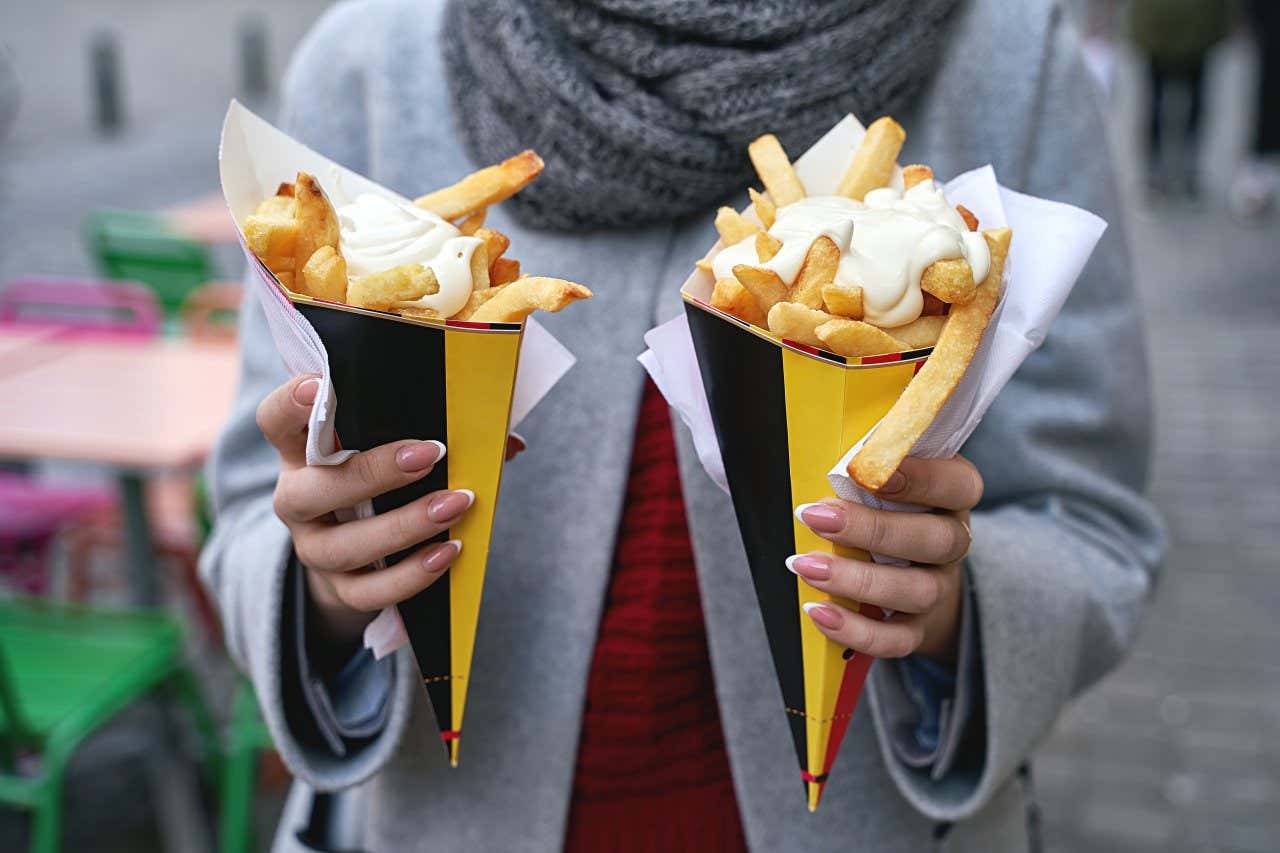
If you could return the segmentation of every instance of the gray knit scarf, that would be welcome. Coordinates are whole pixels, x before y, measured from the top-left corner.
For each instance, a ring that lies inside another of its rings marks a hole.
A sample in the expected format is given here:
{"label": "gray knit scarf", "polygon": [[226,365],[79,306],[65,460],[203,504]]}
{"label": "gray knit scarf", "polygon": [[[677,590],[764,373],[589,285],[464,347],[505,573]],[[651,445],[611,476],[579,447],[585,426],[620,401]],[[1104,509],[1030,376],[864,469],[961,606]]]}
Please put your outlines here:
{"label": "gray knit scarf", "polygon": [[701,210],[743,186],[751,174],[745,146],[760,133],[775,132],[792,155],[802,152],[843,114],[852,110],[867,119],[902,110],[927,80],[939,59],[946,22],[959,0],[449,0],[442,40],[455,116],[471,156],[478,162],[495,162],[525,148],[535,148],[548,164],[543,175],[514,199],[515,213],[528,224],[565,229],[624,226],[668,220]]}

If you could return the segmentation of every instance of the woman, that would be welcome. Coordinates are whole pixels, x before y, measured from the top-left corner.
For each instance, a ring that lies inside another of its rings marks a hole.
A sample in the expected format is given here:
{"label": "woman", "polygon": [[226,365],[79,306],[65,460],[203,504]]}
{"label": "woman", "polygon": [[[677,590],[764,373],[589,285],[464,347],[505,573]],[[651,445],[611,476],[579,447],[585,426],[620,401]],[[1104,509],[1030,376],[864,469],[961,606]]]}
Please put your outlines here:
{"label": "woman", "polygon": [[[528,145],[548,159],[548,170],[518,201],[493,212],[529,267],[589,283],[597,297],[546,322],[580,360],[525,425],[530,450],[508,465],[493,540],[460,767],[449,769],[410,653],[376,663],[355,650],[371,614],[422,589],[446,572],[454,548],[436,544],[379,573],[360,569],[378,557],[425,541],[468,509],[467,495],[443,493],[380,519],[334,524],[329,511],[420,477],[440,454],[425,435],[361,454],[339,469],[305,469],[300,450],[315,381],[286,378],[253,300],[244,307],[244,376],[237,408],[210,466],[219,520],[203,569],[223,608],[230,649],[251,676],[280,751],[299,778],[276,841],[281,849],[460,850],[907,850],[1020,850],[1030,845],[1022,767],[1067,700],[1109,670],[1128,646],[1161,552],[1157,518],[1143,498],[1149,419],[1142,341],[1101,122],[1077,54],[1047,3],[827,3],[521,2],[373,0],[335,7],[302,45],[287,78],[284,125],[307,144],[405,194],[418,193]],[[845,112],[897,115],[911,132],[904,161],[929,163],[944,176],[990,161],[1009,186],[1090,208],[1113,223],[1049,339],[1013,380],[964,451],[969,461],[907,461],[886,492],[935,512],[889,515],[834,501],[803,512],[804,522],[828,539],[914,561],[906,570],[845,561],[796,560],[798,573],[814,586],[901,611],[887,624],[828,606],[809,615],[828,637],[880,660],[816,815],[806,810],[771,666],[730,501],[707,477],[635,361],[645,330],[679,311],[677,286],[709,243],[715,202],[746,185],[745,142],[770,129],[798,152]]]}

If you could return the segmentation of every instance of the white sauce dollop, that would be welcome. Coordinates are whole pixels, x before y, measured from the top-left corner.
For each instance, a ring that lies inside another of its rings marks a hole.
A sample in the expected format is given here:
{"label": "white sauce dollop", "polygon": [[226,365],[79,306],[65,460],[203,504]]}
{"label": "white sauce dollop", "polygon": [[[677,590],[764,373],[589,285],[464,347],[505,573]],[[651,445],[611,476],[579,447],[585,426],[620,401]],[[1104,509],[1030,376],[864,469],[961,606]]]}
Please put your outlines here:
{"label": "white sauce dollop", "polygon": [[863,287],[866,321],[888,329],[917,320],[924,305],[919,281],[924,270],[937,260],[963,257],[971,267],[976,284],[986,278],[990,264],[989,250],[982,234],[969,231],[962,217],[953,209],[932,180],[925,180],[903,193],[890,187],[870,191],[863,202],[837,196],[809,197],[779,209],[770,234],[783,242],[780,251],[766,263],[759,262],[754,236],[724,249],[711,262],[716,279],[732,277],[733,266],[744,264],[772,269],[787,285],[793,284],[812,242],[820,236],[830,237],[842,253],[835,282]]}

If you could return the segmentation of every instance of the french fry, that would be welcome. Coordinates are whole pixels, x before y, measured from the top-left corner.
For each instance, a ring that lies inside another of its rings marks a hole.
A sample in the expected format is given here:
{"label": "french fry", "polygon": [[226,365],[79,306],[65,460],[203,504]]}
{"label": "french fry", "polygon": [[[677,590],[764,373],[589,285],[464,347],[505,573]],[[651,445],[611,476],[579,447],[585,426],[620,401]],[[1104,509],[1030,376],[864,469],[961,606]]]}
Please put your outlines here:
{"label": "french fry", "polygon": [[336,212],[315,178],[306,172],[298,172],[294,186],[294,196],[297,206],[296,218],[297,230],[294,253],[298,267],[303,266],[321,246],[330,246],[337,251],[339,244],[340,230]]}
{"label": "french fry", "polygon": [[295,292],[294,280],[295,276],[294,272],[290,271],[273,271],[280,283],[286,290]]}
{"label": "french fry", "polygon": [[931,294],[944,302],[953,304],[966,302],[972,299],[977,287],[974,281],[972,269],[966,260],[962,258],[938,260],[926,268],[921,275],[921,287],[926,293]]}
{"label": "french fry", "polygon": [[772,228],[776,220],[777,207],[769,196],[750,187],[748,191],[754,211],[761,222],[765,230]]}
{"label": "french fry", "polygon": [[520,262],[516,259],[505,257],[501,257],[492,261],[489,268],[490,284],[490,290],[514,281],[520,277]]}
{"label": "french fry", "polygon": [[948,317],[937,315],[923,315],[916,320],[901,326],[891,328],[887,331],[894,337],[906,344],[912,349],[921,349],[935,345]]}
{"label": "french fry", "polygon": [[806,197],[806,192],[790,161],[776,136],[767,133],[753,141],[748,147],[748,154],[765,188],[776,207],[783,207]]}
{"label": "french fry", "polygon": [[470,320],[478,309],[503,290],[501,286],[493,286],[482,290],[473,291],[466,304],[452,319],[463,320]]}
{"label": "french fry", "polygon": [[[296,221],[292,218],[282,219],[254,214],[247,217],[242,228],[248,248],[261,258],[274,257],[284,257],[293,258],[297,241],[298,230]],[[285,199],[291,203],[293,199]]]}
{"label": "french fry", "polygon": [[755,244],[758,257],[761,263],[767,262],[773,258],[782,247],[782,241],[770,234],[762,231],[757,234]]}
{"label": "french fry", "polygon": [[472,291],[486,290],[490,285],[489,270],[488,247],[483,243],[475,248],[470,260],[470,269],[472,280]]}
{"label": "french fry", "polygon": [[828,237],[820,236],[811,244],[801,267],[791,288],[789,300],[816,309],[823,308],[822,288],[834,281],[841,255],[838,246]]}
{"label": "french fry", "polygon": [[957,204],[956,209],[957,212],[965,222],[968,228],[972,232],[976,232],[979,228],[979,219],[970,210],[963,205]]}
{"label": "french fry", "polygon": [[399,303],[410,302],[439,292],[439,284],[433,270],[428,266],[417,263],[411,263],[356,278],[349,283],[346,302],[350,305],[375,310],[389,310]]}
{"label": "french fry", "polygon": [[912,164],[903,168],[902,173],[904,190],[907,190],[920,183],[926,180],[931,180],[935,177],[932,170],[929,166],[920,164]]}
{"label": "french fry", "polygon": [[487,207],[482,207],[462,219],[457,225],[459,230],[463,236],[475,236],[476,232],[483,227],[487,213]]}
{"label": "french fry", "polygon": [[276,197],[288,197],[292,198],[294,195],[294,184],[289,182],[282,182],[277,186]]}
{"label": "french fry", "polygon": [[990,273],[977,288],[974,297],[966,303],[953,305],[933,353],[846,468],[850,474],[864,489],[874,492],[881,488],[897,468],[952,394],[977,350],[999,297],[1003,271],[1012,235],[1008,228],[983,231],[991,253]]}
{"label": "french fry", "polygon": [[303,292],[317,298],[340,303],[345,302],[348,285],[348,273],[345,259],[335,248],[325,245],[316,250],[301,270],[301,283]]}
{"label": "french fry", "polygon": [[864,315],[864,296],[863,289],[855,285],[838,284],[834,282],[823,287],[821,291],[823,304],[828,313],[855,320],[861,320]]}
{"label": "french fry", "polygon": [[921,314],[923,316],[938,316],[945,315],[948,311],[949,305],[931,294],[923,292],[924,303]]}
{"label": "french fry", "polygon": [[767,319],[759,304],[749,291],[737,279],[721,279],[716,282],[711,299],[711,305],[716,308],[754,325],[764,327]]}
{"label": "french fry", "polygon": [[886,186],[892,177],[894,164],[905,140],[905,130],[890,117],[885,116],[872,123],[866,133],[846,172],[837,186],[837,194],[861,201],[870,190]]}
{"label": "french fry", "polygon": [[787,288],[775,271],[765,268],[746,265],[738,265],[733,268],[733,275],[754,297],[762,311],[768,313],[774,305],[787,299]]}
{"label": "french fry", "polygon": [[816,333],[816,329],[828,322],[839,319],[830,314],[793,302],[779,302],[768,311],[767,326],[769,330],[780,337],[799,343],[825,349],[825,345]]}
{"label": "french fry", "polygon": [[534,151],[527,150],[498,164],[484,168],[472,173],[453,185],[417,198],[414,204],[432,211],[442,218],[452,221],[469,215],[484,207],[500,202],[510,197],[526,186],[543,171],[544,163]]}
{"label": "french fry", "polygon": [[297,203],[293,196],[293,184],[281,184],[288,187],[290,191],[287,195],[283,194],[268,197],[261,202],[253,215],[274,220],[294,222],[297,211]]}
{"label": "french fry", "polygon": [[490,264],[503,255],[509,246],[510,240],[506,235],[496,230],[487,228],[480,228],[472,235],[483,240],[486,247]]}
{"label": "french fry", "polygon": [[857,320],[842,318],[835,318],[817,327],[814,331],[823,348],[838,355],[849,357],[869,356],[904,351],[910,348],[890,334],[876,326]]}
{"label": "french fry", "polygon": [[746,219],[737,211],[730,207],[725,206],[718,209],[715,219],[715,227],[725,246],[735,245],[759,232],[760,228],[754,223]]}
{"label": "french fry", "polygon": [[477,322],[519,322],[536,310],[557,312],[573,302],[593,296],[591,291],[582,285],[558,279],[541,277],[524,277],[504,286],[494,297],[478,308],[470,320]]}
{"label": "french fry", "polygon": [[439,320],[443,319],[438,311],[420,306],[409,304],[394,307],[388,309],[401,316],[412,319],[435,320]]}

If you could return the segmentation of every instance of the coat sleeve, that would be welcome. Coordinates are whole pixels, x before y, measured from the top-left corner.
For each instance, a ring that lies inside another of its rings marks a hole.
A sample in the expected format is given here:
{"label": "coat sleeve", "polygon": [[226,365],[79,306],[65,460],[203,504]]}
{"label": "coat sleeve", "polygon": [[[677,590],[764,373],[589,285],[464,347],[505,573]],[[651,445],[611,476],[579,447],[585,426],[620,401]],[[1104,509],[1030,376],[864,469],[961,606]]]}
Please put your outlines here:
{"label": "coat sleeve", "polygon": [[[278,472],[278,458],[255,424],[258,402],[289,378],[274,345],[252,281],[248,281],[240,320],[241,374],[233,411],[214,448],[207,469],[215,517],[215,530],[201,558],[201,576],[220,608],[228,651],[255,688],[263,716],[281,754],[293,773],[321,791],[354,785],[375,773],[393,753],[405,729],[416,669],[406,650],[397,653],[386,725],[378,734],[340,758],[313,733],[318,730],[298,686],[298,651],[286,582],[292,549],[288,531],[272,511],[272,496]],[[361,85],[350,3],[332,9],[300,45],[285,78],[281,124],[286,131],[322,153],[357,170],[365,168]]]}
{"label": "coat sleeve", "polygon": [[976,694],[983,697],[965,733],[958,759],[939,779],[898,759],[891,748],[892,719],[871,690],[872,705],[888,768],[904,796],[931,819],[960,820],[978,812],[1048,734],[1066,703],[1117,665],[1132,642],[1163,553],[1163,529],[1154,507],[1143,497],[1150,446],[1149,383],[1140,315],[1097,92],[1080,62],[1077,44],[1062,27],[1045,66],[1034,146],[1029,147],[1023,184],[1025,192],[1081,206],[1102,216],[1110,225],[1042,348],[1031,356],[1001,395],[963,451],[984,474],[987,494],[972,519],[973,541],[968,566],[975,593],[981,651]]}

